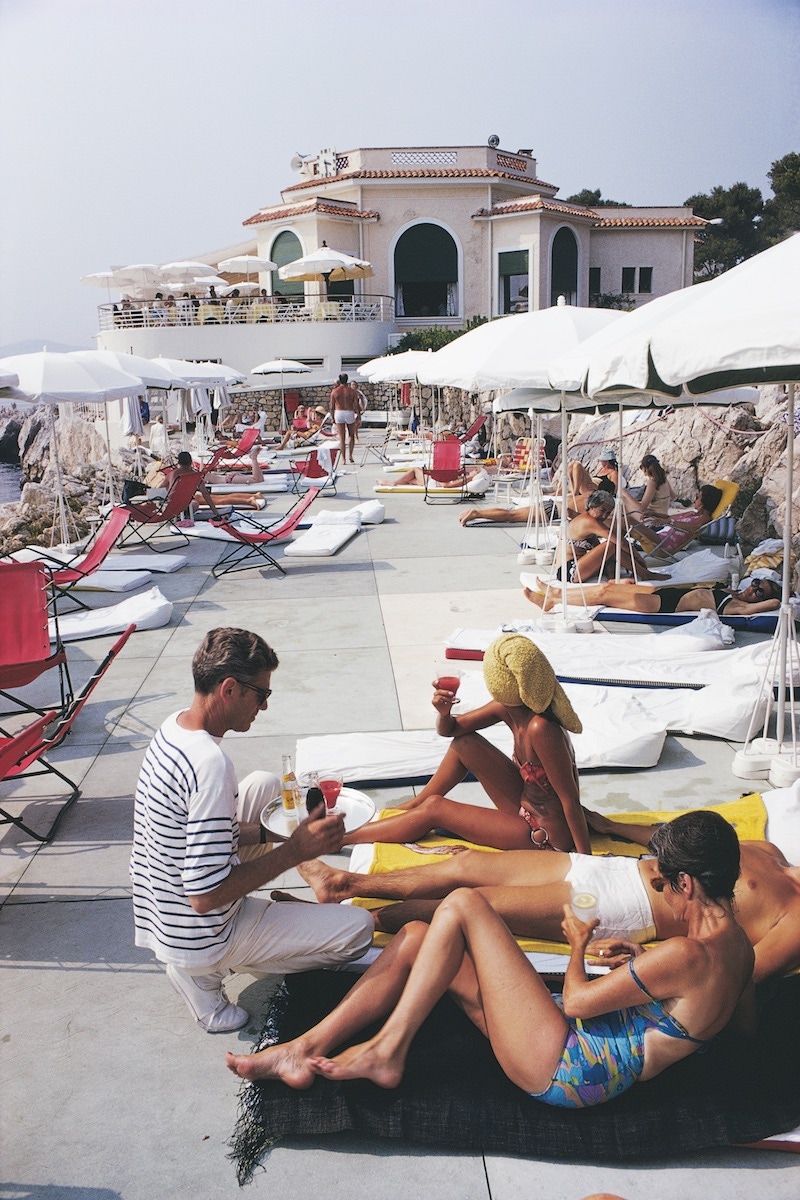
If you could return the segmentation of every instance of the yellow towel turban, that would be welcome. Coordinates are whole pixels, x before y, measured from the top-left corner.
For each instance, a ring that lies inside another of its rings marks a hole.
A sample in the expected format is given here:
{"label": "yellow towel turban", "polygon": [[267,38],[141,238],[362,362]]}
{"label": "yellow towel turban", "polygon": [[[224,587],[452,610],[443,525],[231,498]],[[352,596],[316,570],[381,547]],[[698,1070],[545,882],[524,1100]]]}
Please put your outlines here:
{"label": "yellow towel turban", "polygon": [[549,706],[560,724],[572,733],[582,733],[582,725],[545,655],[530,639],[519,634],[508,633],[501,636],[490,645],[484,656],[484,676],[489,692],[496,701],[510,707],[523,705],[537,713],[544,712]]}

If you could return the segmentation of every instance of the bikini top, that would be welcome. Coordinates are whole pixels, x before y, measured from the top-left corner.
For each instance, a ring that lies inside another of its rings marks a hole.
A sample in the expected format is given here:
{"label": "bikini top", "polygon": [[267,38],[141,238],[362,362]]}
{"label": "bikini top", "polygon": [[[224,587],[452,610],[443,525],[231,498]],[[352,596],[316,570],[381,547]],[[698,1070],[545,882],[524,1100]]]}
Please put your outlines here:
{"label": "bikini top", "polygon": [[535,785],[549,797],[556,795],[544,768],[541,763],[526,762],[521,764],[514,754],[511,759],[517,767],[524,783]]}
{"label": "bikini top", "polygon": [[628,963],[630,974],[638,986],[648,998],[650,1003],[639,1008],[650,1020],[654,1028],[670,1037],[687,1040],[703,1047],[715,1039],[698,1039],[689,1034],[683,1025],[678,1020],[665,1010],[662,1002],[654,999],[637,975],[632,958]]}

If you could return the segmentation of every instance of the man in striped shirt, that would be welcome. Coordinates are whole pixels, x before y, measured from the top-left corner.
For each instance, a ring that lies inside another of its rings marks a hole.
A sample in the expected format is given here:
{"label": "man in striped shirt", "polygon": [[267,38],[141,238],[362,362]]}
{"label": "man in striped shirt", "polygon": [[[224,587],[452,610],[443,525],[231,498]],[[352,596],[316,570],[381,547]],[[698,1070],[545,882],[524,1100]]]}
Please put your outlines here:
{"label": "man in striped shirt", "polygon": [[207,634],[193,658],[194,697],[189,708],[171,715],[157,731],[145,755],[137,786],[131,863],[136,945],[150,948],[167,967],[167,976],[201,1026],[209,1032],[228,1032],[244,1026],[250,1014],[227,999],[222,980],[231,971],[266,974],[300,971],[356,960],[370,947],[374,928],[371,916],[362,910],[331,905],[281,904],[249,894],[303,861],[339,851],[345,833],[341,816],[313,816],[301,822],[289,838],[272,848],[265,845],[259,818],[262,807],[280,795],[281,782],[275,774],[254,771],[238,787],[233,766],[219,744],[227,731],[247,732],[258,713],[267,708],[272,676],[279,663],[275,652],[259,635],[237,628],[216,628]]}

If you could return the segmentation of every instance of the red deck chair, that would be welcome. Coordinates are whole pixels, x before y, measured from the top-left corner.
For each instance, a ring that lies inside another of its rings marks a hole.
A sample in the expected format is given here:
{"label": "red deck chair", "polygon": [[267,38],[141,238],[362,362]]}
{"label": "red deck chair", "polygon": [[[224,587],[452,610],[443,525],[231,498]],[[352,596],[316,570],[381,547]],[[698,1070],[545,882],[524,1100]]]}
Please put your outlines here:
{"label": "red deck chair", "polygon": [[52,651],[48,620],[51,595],[47,570],[40,562],[0,563],[0,696],[17,706],[8,712],[21,711],[40,714],[53,707],[52,700],[39,707],[5,691],[25,687],[53,668],[58,668],[61,713],[66,712],[74,695],[65,650],[59,634],[56,617],[54,646]]}
{"label": "red deck chair", "polygon": [[292,470],[295,474],[295,483],[294,490],[298,491],[301,485],[312,485],[321,490],[331,486],[334,495],[336,492],[336,465],[339,449],[326,450],[330,457],[330,471],[320,461],[318,449],[313,451],[304,459],[292,463]]}
{"label": "red deck chair", "polygon": [[286,541],[298,526],[300,520],[313,501],[319,494],[320,489],[313,487],[300,499],[282,520],[266,529],[253,523],[253,532],[246,532],[226,520],[212,523],[233,537],[238,544],[230,548],[212,569],[212,574],[216,578],[228,573],[266,566],[274,566],[285,576],[285,570],[268,552],[268,547],[282,541]]}
{"label": "red deck chair", "polygon": [[245,430],[235,446],[225,445],[217,448],[209,461],[203,464],[197,468],[203,475],[216,468],[225,461],[224,469],[234,470],[240,468],[245,469],[246,464],[242,461],[248,456],[260,437],[260,430],[256,427],[252,427]]}
{"label": "red deck chair", "polygon": [[463,434],[459,436],[457,440],[463,445],[470,441],[479,431],[485,424],[488,416],[484,414],[479,416]]}
{"label": "red deck chair", "polygon": [[74,699],[65,713],[59,714],[52,710],[45,713],[29,726],[12,736],[0,736],[0,783],[15,779],[51,774],[62,780],[71,791],[45,833],[37,832],[19,816],[14,816],[0,805],[0,824],[11,823],[39,842],[46,843],[52,840],[63,817],[80,795],[80,789],[58,768],[44,758],[45,754],[60,744],[70,731],[71,727],[90,695],[137,626],[131,625],[114,644],[82,690]]}
{"label": "red deck chair", "polygon": [[114,507],[111,511],[105,523],[99,527],[91,543],[83,554],[79,563],[62,563],[55,560],[49,568],[56,601],[61,597],[68,598],[80,608],[87,609],[91,607],[70,592],[72,588],[98,570],[119,540],[124,529],[130,519],[130,513],[123,507]]}
{"label": "red deck chair", "polygon": [[184,546],[189,544],[189,538],[174,526],[174,522],[180,519],[190,506],[195,493],[202,479],[202,473],[193,471],[176,477],[166,496],[160,500],[143,501],[119,507],[129,516],[129,527],[119,542],[122,546],[135,537],[155,552],[163,551],[151,543],[162,531],[182,538]]}
{"label": "red deck chair", "polygon": [[431,489],[444,487],[460,490],[457,496],[448,495],[444,498],[458,502],[466,498],[466,468],[461,464],[462,443],[455,437],[433,442],[431,467],[422,469],[425,485],[424,503],[430,503],[442,497],[435,496]]}

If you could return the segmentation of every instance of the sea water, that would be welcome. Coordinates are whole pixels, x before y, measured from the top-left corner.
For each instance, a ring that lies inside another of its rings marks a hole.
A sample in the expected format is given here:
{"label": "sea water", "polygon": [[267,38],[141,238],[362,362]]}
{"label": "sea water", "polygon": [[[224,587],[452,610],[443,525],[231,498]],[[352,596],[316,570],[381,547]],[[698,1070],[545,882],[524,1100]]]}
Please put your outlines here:
{"label": "sea water", "polygon": [[0,463],[0,505],[20,501],[20,489],[21,471],[20,467]]}

